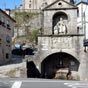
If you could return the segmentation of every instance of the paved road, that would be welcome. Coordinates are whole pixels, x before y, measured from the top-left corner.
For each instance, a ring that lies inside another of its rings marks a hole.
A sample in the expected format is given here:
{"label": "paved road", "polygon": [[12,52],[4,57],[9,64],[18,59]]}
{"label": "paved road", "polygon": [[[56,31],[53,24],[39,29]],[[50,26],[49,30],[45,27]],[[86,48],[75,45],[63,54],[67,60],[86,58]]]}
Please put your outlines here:
{"label": "paved road", "polygon": [[17,79],[19,80],[15,79],[0,79],[0,88],[88,88],[88,82],[78,81],[70,81],[62,80],[64,81],[60,80],[52,80],[42,79],[44,80],[40,79]]}

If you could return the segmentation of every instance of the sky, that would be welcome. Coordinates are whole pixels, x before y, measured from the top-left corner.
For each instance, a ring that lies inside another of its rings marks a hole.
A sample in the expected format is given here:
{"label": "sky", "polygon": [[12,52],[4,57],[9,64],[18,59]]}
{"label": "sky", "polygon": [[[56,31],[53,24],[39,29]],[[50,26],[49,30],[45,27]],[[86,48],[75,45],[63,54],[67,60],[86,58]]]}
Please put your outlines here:
{"label": "sky", "polygon": [[7,8],[12,9],[16,8],[14,7],[18,7],[22,4],[22,0],[0,0],[0,8],[4,10]]}
{"label": "sky", "polygon": [[[22,4],[22,0],[0,0],[0,8],[4,10],[7,8],[12,9],[16,8],[14,7],[18,7]],[[82,1],[80,0],[73,0],[77,2]],[[84,1],[88,1],[88,0],[82,0]]]}

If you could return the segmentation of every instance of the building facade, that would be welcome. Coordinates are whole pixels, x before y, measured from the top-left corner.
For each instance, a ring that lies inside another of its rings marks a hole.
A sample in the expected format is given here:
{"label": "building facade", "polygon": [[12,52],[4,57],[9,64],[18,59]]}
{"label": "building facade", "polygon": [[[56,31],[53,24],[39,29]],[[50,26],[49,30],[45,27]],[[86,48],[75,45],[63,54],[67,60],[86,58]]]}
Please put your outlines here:
{"label": "building facade", "polygon": [[83,41],[85,36],[84,35],[83,28],[81,32],[78,31],[77,26],[77,21],[78,7],[71,3],[64,0],[57,0],[47,6],[42,10],[42,26],[41,33],[38,37],[38,52],[33,60],[34,61],[36,65],[39,69],[43,77],[46,77],[46,74],[49,78],[53,78],[55,75],[55,73],[61,69],[65,69],[67,68],[71,70],[72,72],[73,77],[75,78],[79,77],[81,81],[82,80],[88,80],[88,68],[87,70],[88,64],[88,51],[85,52],[84,50]]}
{"label": "building facade", "polygon": [[[38,37],[38,52],[35,56],[34,59],[32,58],[36,65],[39,69],[43,77],[46,77],[46,74],[49,78],[53,78],[52,74],[55,74],[58,70],[68,68],[72,71],[73,77],[75,77],[79,76],[80,78],[80,80],[88,80],[88,68],[87,70],[88,64],[88,48],[85,53],[85,48],[83,45],[83,41],[85,38],[85,34],[87,39],[87,4],[88,3],[82,3],[84,2],[79,3],[76,7],[71,1],[67,0],[52,0],[48,1],[43,0],[43,2],[38,4],[36,4],[38,8],[43,7],[42,10],[42,20],[41,18],[42,26],[41,33]],[[45,3],[46,1],[48,2],[43,4],[44,1]],[[79,11],[78,9],[79,7]],[[78,16],[78,20],[77,18]],[[26,10],[26,7],[25,8]],[[81,12],[82,11],[84,12]]]}
{"label": "building facade", "polygon": [[11,50],[12,38],[14,34],[13,29],[14,31],[14,26],[15,20],[14,20],[2,10],[0,8],[0,64],[3,64],[11,60]]}
{"label": "building facade", "polygon": [[[33,9],[31,10],[36,9],[41,9],[45,7],[55,1],[56,0],[23,0],[23,9]],[[66,0],[68,2],[71,0]]]}
{"label": "building facade", "polygon": [[[78,13],[79,13],[78,16],[77,21],[78,25],[77,23],[78,29],[79,32],[84,32],[86,40],[87,38],[88,40],[88,15],[87,17],[88,11],[88,2],[82,2],[84,1],[80,2],[77,4],[78,10],[79,8]],[[82,31],[82,29],[83,29],[83,30]]]}

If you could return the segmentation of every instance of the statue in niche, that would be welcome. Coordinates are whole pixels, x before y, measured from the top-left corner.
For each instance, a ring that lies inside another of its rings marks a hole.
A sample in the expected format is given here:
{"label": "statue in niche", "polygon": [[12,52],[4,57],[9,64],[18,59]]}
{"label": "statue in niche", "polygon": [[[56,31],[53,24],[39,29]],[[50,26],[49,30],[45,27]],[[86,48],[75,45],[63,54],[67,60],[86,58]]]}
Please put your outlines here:
{"label": "statue in niche", "polygon": [[54,28],[54,34],[66,34],[67,32],[67,30],[65,22],[64,23],[63,18],[60,18],[60,21],[58,21]]}

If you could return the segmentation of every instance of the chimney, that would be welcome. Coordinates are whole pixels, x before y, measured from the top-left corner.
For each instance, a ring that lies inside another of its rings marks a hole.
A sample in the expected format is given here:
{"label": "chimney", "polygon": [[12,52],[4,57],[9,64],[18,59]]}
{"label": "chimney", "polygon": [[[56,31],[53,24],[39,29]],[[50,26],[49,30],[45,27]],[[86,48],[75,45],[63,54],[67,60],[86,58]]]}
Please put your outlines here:
{"label": "chimney", "polygon": [[6,9],[5,13],[6,12],[9,16],[11,11],[10,9]]}

